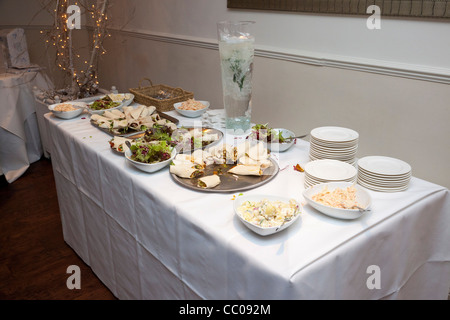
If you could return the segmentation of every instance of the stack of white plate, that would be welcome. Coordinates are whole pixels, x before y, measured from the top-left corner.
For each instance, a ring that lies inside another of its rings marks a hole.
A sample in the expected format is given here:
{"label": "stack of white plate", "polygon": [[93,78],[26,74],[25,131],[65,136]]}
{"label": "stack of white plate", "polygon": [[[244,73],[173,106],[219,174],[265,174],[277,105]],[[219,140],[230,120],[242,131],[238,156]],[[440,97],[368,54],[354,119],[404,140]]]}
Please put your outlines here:
{"label": "stack of white plate", "polygon": [[305,174],[305,183],[304,181],[305,188],[321,183],[334,182],[356,182],[357,178],[357,170],[354,166],[344,162],[336,160],[328,159],[321,159],[308,162],[305,166],[304,170]]}
{"label": "stack of white plate", "polygon": [[358,184],[371,190],[386,192],[392,192],[403,191],[407,189],[411,178],[411,166],[407,163],[401,160],[389,157],[381,156],[368,156],[358,160]]}
{"label": "stack of white plate", "polygon": [[356,155],[358,147],[359,134],[355,131],[347,128],[326,126],[313,129],[310,134],[310,160],[331,159],[346,162],[354,166],[356,162]]}

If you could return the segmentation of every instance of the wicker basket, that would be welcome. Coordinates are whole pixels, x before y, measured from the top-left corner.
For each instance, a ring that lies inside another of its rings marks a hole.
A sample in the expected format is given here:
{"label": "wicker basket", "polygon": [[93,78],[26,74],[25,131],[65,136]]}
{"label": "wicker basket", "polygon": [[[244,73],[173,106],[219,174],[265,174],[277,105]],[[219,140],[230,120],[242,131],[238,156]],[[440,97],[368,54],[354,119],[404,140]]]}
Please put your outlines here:
{"label": "wicker basket", "polygon": [[[175,88],[161,84],[157,85],[153,85],[152,81],[148,78],[144,78],[140,80],[138,88],[130,88],[129,91],[135,96],[134,100],[135,102],[149,106],[155,106],[158,111],[167,111],[174,110],[174,103],[185,101],[189,99],[193,99],[194,95],[193,92],[186,91],[180,88]],[[146,86],[144,87],[141,85],[144,80],[150,81],[150,86]]]}

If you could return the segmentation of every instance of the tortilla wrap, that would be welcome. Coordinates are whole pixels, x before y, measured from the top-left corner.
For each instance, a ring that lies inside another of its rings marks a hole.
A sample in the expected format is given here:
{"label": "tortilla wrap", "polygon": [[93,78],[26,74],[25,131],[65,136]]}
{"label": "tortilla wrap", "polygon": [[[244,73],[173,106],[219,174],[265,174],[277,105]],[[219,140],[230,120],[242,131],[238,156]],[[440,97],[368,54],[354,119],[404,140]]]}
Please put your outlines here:
{"label": "tortilla wrap", "polygon": [[262,175],[262,171],[259,165],[245,165],[239,164],[237,165],[228,171],[228,173],[230,173],[240,175],[251,175],[260,176]]}
{"label": "tortilla wrap", "polygon": [[217,175],[209,175],[211,176],[206,176],[198,179],[198,186],[202,188],[212,188],[220,184],[220,177]]}
{"label": "tortilla wrap", "polygon": [[170,173],[174,174],[181,178],[192,178],[199,170],[195,168],[188,164],[179,164],[177,165],[170,165]]}

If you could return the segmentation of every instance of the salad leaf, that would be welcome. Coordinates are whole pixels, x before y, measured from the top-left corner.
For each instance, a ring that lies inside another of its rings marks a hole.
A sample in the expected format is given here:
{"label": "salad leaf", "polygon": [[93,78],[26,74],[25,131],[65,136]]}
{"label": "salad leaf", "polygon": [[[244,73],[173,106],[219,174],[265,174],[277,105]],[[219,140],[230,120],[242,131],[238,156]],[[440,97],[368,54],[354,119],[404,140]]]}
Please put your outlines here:
{"label": "salad leaf", "polygon": [[157,142],[148,143],[144,142],[138,142],[130,147],[132,153],[131,158],[132,160],[144,163],[155,163],[163,161],[170,159],[172,151],[172,147],[168,145],[166,141],[161,141]]}

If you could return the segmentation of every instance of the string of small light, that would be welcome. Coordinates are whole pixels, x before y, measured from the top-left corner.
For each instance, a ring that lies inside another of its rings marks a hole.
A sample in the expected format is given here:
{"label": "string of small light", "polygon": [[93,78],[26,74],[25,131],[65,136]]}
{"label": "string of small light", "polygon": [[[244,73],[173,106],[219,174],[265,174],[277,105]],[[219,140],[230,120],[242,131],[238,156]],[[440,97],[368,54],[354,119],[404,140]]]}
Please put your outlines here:
{"label": "string of small light", "polygon": [[[108,17],[106,12],[108,5],[108,0],[97,1],[97,5],[93,4],[88,6],[79,1],[73,1],[70,4],[68,0],[55,0],[55,4],[53,8],[54,22],[53,26],[48,30],[39,32],[46,37],[45,43],[56,48],[56,66],[62,70],[70,80],[70,84],[67,90],[68,98],[82,98],[95,94],[98,90],[99,85],[98,76],[98,61],[99,56],[107,53],[103,46],[103,42],[105,38],[110,36],[107,30]],[[74,33],[79,31],[68,27],[69,15],[67,11],[71,4],[75,5],[83,9],[85,16],[91,18],[93,23],[92,32],[92,41],[90,49],[89,57],[82,58],[78,49],[74,47],[73,40]]]}

